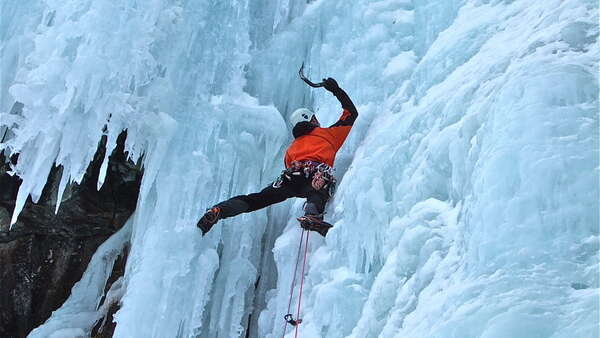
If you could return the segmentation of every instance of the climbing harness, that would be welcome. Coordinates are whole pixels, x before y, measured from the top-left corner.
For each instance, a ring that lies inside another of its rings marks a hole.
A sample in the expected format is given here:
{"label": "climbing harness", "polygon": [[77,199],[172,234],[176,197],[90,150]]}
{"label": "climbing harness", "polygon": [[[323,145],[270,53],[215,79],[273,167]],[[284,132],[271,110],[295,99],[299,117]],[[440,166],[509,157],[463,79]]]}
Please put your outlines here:
{"label": "climbing harness", "polygon": [[316,190],[326,189],[331,197],[335,193],[336,180],[334,176],[334,169],[326,164],[309,160],[305,161],[293,161],[290,167],[283,170],[278,179],[272,184],[273,188],[280,188],[283,183],[291,181],[293,177],[303,176],[308,179],[312,176],[311,186]]}
{"label": "climbing harness", "polygon": [[[298,338],[299,329],[298,325],[302,323],[302,319],[300,317],[301,303],[305,271],[306,263],[307,261],[308,243],[310,231],[303,229],[301,233],[301,236],[294,273],[294,274],[290,289],[290,295],[288,305],[287,314],[284,316],[285,324],[282,337],[285,337],[285,334],[288,324],[292,325],[295,329],[295,338]],[[301,275],[297,309],[296,314],[296,320],[290,311],[293,297],[297,273],[302,247],[303,241],[304,243],[304,256]],[[306,232],[306,241],[304,241],[304,236]]]}

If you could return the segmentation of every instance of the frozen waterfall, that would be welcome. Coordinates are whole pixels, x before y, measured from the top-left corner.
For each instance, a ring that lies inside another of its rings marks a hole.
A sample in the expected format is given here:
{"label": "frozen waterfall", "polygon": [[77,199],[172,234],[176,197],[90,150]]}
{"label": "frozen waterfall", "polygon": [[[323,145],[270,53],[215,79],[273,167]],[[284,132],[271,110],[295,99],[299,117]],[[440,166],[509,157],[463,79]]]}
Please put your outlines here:
{"label": "frozen waterfall", "polygon": [[[53,163],[64,166],[59,192],[82,178],[102,135],[108,135],[108,155],[122,129],[128,129],[126,148],[131,159],[144,161],[144,175],[136,211],[127,227],[102,246],[69,300],[29,337],[82,337],[90,334],[109,259],[116,259],[109,249],[129,240],[131,249],[122,283],[114,294],[121,298],[114,338],[155,337],[281,337],[300,233],[295,217],[301,214],[303,200],[294,200],[221,222],[203,238],[195,223],[206,208],[230,196],[257,191],[274,180],[283,168],[283,151],[292,139],[286,116],[303,105],[314,110],[325,125],[334,122],[342,109],[326,90],[308,88],[296,75],[303,61],[311,78],[334,77],[357,105],[360,115],[336,162],[339,189],[327,208],[326,219],[335,226],[325,239],[312,235],[302,305],[301,337],[366,337],[597,338],[599,334],[599,215],[598,2],[589,0],[378,0],[277,0],[141,1],[133,0],[9,0],[0,2],[0,150],[21,155],[12,172],[22,178],[13,224],[28,196],[38,199]],[[24,104],[21,114],[10,113],[15,101]]]}

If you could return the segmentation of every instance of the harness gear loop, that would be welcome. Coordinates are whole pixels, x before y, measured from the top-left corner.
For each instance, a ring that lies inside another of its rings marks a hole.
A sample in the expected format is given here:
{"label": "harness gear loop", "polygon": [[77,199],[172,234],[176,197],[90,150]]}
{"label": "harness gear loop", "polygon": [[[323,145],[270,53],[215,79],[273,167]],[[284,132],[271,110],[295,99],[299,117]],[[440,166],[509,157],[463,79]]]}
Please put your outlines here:
{"label": "harness gear loop", "polygon": [[322,189],[325,186],[326,180],[322,171],[316,171],[313,175],[313,179],[311,183],[313,189],[318,190]]}

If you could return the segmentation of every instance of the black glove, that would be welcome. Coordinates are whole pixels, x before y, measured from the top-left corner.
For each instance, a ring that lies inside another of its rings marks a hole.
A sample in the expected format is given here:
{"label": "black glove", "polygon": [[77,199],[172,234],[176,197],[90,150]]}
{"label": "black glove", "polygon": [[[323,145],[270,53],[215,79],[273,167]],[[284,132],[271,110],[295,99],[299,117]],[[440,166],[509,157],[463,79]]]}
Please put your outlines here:
{"label": "black glove", "polygon": [[340,88],[335,79],[331,78],[326,78],[328,79],[323,79],[324,87],[327,90],[333,93],[339,92]]}

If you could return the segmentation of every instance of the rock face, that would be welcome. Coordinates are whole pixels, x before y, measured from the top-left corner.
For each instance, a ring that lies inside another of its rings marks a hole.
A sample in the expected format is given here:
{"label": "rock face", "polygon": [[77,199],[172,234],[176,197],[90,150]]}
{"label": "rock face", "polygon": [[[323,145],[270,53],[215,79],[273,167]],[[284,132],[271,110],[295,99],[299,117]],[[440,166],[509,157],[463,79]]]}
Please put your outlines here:
{"label": "rock face", "polygon": [[[104,137],[100,143],[98,150],[80,185],[73,184],[66,189],[58,214],[54,213],[56,203],[57,187],[61,175],[62,167],[53,168],[51,172],[39,202],[35,204],[29,199],[12,230],[8,230],[20,180],[7,174],[8,163],[0,153],[0,337],[25,337],[31,330],[44,322],[67,298],[73,285],[80,279],[97,247],[111,235],[123,226],[135,208],[142,176],[142,169],[127,158],[123,152],[126,132],[122,132],[118,140],[118,146],[110,156],[107,176],[103,186],[98,192],[96,185],[102,159],[106,150]],[[10,161],[18,161],[17,155]]]}

